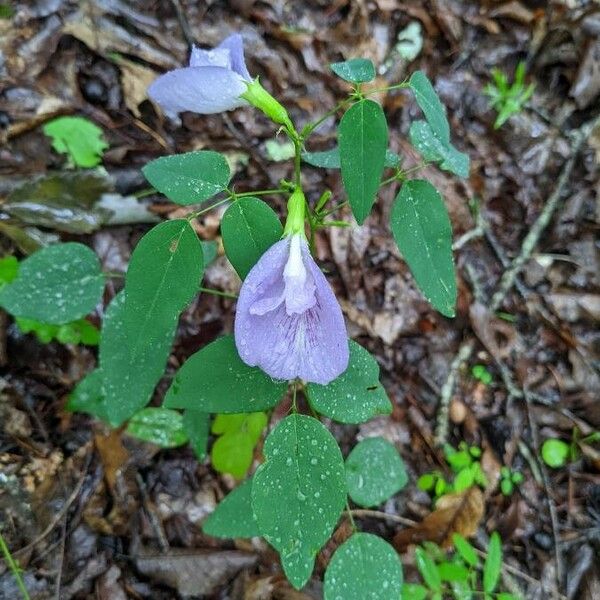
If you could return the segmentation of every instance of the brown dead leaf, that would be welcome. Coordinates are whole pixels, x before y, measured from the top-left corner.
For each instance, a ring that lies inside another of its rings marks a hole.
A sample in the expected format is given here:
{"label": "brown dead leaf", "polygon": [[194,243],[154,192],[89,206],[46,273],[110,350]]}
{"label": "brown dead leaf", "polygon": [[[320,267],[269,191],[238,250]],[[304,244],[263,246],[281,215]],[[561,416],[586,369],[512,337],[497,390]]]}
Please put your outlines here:
{"label": "brown dead leaf", "polygon": [[142,573],[175,589],[183,596],[204,596],[213,594],[219,587],[225,583],[241,570],[253,567],[259,558],[255,555],[250,553],[235,551],[217,551],[172,549],[167,554],[143,555],[135,559],[136,566]]}
{"label": "brown dead leaf", "polygon": [[394,545],[399,552],[404,552],[409,545],[418,544],[424,541],[432,541],[445,548],[452,547],[452,533],[458,533],[467,538],[474,535],[484,514],[484,501],[483,494],[479,487],[473,486],[462,492],[442,496],[437,502],[436,509],[431,513],[418,525],[399,531],[394,538]]}
{"label": "brown dead leaf", "polygon": [[104,473],[106,481],[112,493],[116,492],[118,481],[124,468],[129,460],[129,453],[122,444],[121,433],[119,430],[112,430],[107,435],[95,434],[94,441],[104,467]]}
{"label": "brown dead leaf", "polygon": [[142,102],[148,98],[147,91],[148,87],[156,78],[158,74],[149,68],[123,58],[119,58],[118,65],[121,71],[121,82],[123,89],[125,103],[135,116],[139,118],[141,114],[138,107]]}

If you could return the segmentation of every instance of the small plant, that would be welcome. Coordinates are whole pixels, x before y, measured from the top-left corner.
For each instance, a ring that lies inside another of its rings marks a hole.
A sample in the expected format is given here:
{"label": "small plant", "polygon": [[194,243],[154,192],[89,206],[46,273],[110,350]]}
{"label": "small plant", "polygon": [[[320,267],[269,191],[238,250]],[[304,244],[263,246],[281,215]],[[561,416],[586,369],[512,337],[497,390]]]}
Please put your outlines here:
{"label": "small plant", "polygon": [[491,536],[485,560],[483,566],[476,550],[461,534],[453,533],[454,552],[448,553],[434,543],[427,542],[415,549],[415,563],[424,583],[404,583],[401,596],[403,600],[440,600],[444,598],[469,599],[475,597],[500,600],[516,600],[516,596],[509,593],[497,591],[502,567],[502,550],[500,536],[495,531]]}
{"label": "small plant", "polygon": [[592,444],[600,441],[600,432],[597,431],[580,439],[580,431],[576,427],[573,431],[572,437],[569,443],[559,439],[553,438],[546,439],[543,444],[541,450],[541,455],[544,462],[549,466],[553,468],[560,468],[569,462],[573,462],[577,460],[581,454],[580,445],[585,444]]}
{"label": "small plant", "polygon": [[517,471],[512,471],[509,467],[503,466],[500,471],[500,489],[503,495],[510,496],[513,492],[516,486],[523,482],[523,476],[521,472]]}
{"label": "small plant", "polygon": [[491,374],[487,368],[487,367],[481,364],[477,364],[472,367],[471,372],[472,376],[479,381],[485,385],[490,385],[493,379]]}
{"label": "small plant", "polygon": [[503,125],[512,115],[520,112],[533,93],[535,86],[534,84],[525,85],[525,64],[522,60],[518,65],[516,69],[513,83],[509,84],[508,78],[503,72],[496,68],[492,69],[492,74],[493,82],[488,83],[484,90],[485,94],[490,97],[490,106],[494,108],[498,113],[493,127],[497,129]]}
{"label": "small plant", "polygon": [[435,471],[422,475],[417,482],[418,487],[424,491],[431,492],[436,500],[444,494],[461,492],[475,484],[485,488],[487,484],[487,480],[482,470],[479,459],[481,455],[481,449],[475,446],[469,446],[464,442],[460,442],[457,450],[448,444],[444,448],[445,459],[455,475],[451,483],[446,480],[440,471]]}

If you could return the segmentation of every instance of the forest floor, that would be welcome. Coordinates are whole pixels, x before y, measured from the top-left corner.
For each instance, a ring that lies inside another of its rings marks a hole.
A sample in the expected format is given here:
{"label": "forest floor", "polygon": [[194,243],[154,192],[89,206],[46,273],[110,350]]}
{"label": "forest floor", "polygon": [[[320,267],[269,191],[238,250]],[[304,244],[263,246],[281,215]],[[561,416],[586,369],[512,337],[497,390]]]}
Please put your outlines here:
{"label": "forest floor", "polygon": [[[378,533],[397,546],[408,581],[418,581],[412,542],[436,537],[418,526],[432,510],[432,498],[415,483],[426,472],[452,476],[441,445],[465,442],[482,450],[481,465],[488,482],[479,509],[461,516],[476,531],[475,544],[484,551],[491,531],[499,531],[504,543],[503,587],[528,598],[600,598],[600,446],[580,440],[600,429],[600,260],[598,256],[600,131],[600,4],[591,0],[448,0],[224,1],[15,0],[13,15],[0,20],[0,243],[3,253],[21,256],[56,238],[86,242],[101,258],[105,272],[124,273],[133,248],[153,217],[170,218],[185,211],[155,194],[136,200],[148,186],[139,170],[150,158],[207,147],[226,154],[233,166],[236,190],[271,189],[290,174],[291,162],[276,162],[264,143],[275,138],[274,126],[256,112],[245,109],[214,116],[184,114],[179,125],[163,118],[146,98],[146,87],[160,73],[186,63],[191,42],[211,47],[232,31],[242,32],[248,66],[303,125],[329,110],[348,90],[327,68],[331,62],[362,55],[381,65],[377,85],[397,84],[418,68],[427,72],[447,108],[454,144],[471,157],[470,177],[463,182],[431,166],[423,174],[443,193],[453,225],[459,289],[457,317],[449,320],[434,311],[421,296],[390,235],[387,218],[397,187],[386,187],[365,226],[321,231],[316,253],[340,299],[351,337],[367,347],[380,363],[383,383],[394,405],[393,413],[359,426],[331,426],[345,454],[359,439],[380,434],[395,444],[406,463],[410,484],[373,514],[357,516],[362,529]],[[308,600],[322,598],[321,575],[334,547],[347,533],[347,519],[319,557],[312,581],[304,591],[294,591],[282,576],[276,554],[260,541],[220,542],[202,533],[199,524],[236,482],[197,461],[189,447],[166,451],[108,430],[87,416],[64,411],[69,392],[96,363],[95,347],[40,343],[33,334],[23,335],[5,313],[0,318],[0,530],[15,559],[19,560],[31,598],[164,599],[195,596],[204,598]],[[88,172],[75,176],[41,130],[45,121],[62,114],[84,115],[102,128],[109,144],[102,163],[110,177],[101,184]],[[183,313],[168,370],[171,374],[197,349],[232,329],[234,300],[203,294]],[[522,59],[535,90],[526,107],[498,129],[484,89],[495,67],[511,76]],[[419,111],[405,89],[379,94],[390,123],[391,146],[410,166],[420,160],[407,141],[408,127]],[[98,217],[97,202],[106,193],[130,197],[130,225],[110,225]],[[326,189],[343,198],[339,172],[305,168],[305,191],[313,201]],[[205,286],[235,293],[241,283],[221,252],[205,273]],[[540,459],[542,442],[553,437],[573,444],[577,454],[561,468],[551,469]],[[411,62],[401,56],[397,35],[410,24],[422,49]],[[56,174],[51,194],[38,185],[27,188],[27,209],[15,210],[13,193],[51,173]],[[195,226],[202,239],[219,241],[219,212],[205,214]],[[9,568],[0,560],[0,599],[13,600],[20,596]],[[310,149],[330,148],[335,135],[335,119],[328,119],[315,135]],[[524,479],[507,495],[500,490],[501,467],[520,472]],[[106,289],[106,304],[123,284],[117,276]],[[168,384],[162,383],[156,393],[157,404]]]}

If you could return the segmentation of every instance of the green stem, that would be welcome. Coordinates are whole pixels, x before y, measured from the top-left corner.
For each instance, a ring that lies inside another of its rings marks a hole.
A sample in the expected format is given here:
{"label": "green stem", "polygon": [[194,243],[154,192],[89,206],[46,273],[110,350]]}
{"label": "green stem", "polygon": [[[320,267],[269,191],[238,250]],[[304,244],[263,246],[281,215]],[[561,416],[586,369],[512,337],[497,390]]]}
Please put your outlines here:
{"label": "green stem", "polygon": [[405,89],[410,87],[410,84],[407,82],[402,82],[402,83],[389,86],[382,88],[371,89],[366,91],[361,92],[366,96],[378,93],[383,92],[399,89]]}
{"label": "green stem", "polygon": [[357,531],[357,527],[355,523],[351,509],[349,503],[348,498],[346,498],[346,511],[352,526],[353,531],[355,532]]}
{"label": "green stem", "polygon": [[228,196],[224,198],[201,210],[191,213],[187,216],[187,220],[190,221],[199,216],[206,213],[223,204],[230,201],[233,197]]}
{"label": "green stem", "polygon": [[151,187],[152,188],[147,188],[134,193],[133,196],[139,199],[158,193],[158,192],[155,188]]}
{"label": "green stem", "polygon": [[251,191],[239,193],[233,192],[235,191],[228,190],[231,199],[238,198],[248,197],[252,196],[271,195],[275,195],[288,192],[289,191],[283,188],[279,188],[277,189],[262,190],[256,191]]}
{"label": "green stem", "polygon": [[236,294],[230,293],[215,289],[211,288],[200,287],[200,292],[211,294],[217,296],[233,299],[237,299],[238,297]]}
{"label": "green stem", "polygon": [[342,108],[347,104],[353,100],[350,98],[346,98],[338,103],[335,107],[328,111],[321,117],[317,121],[308,124],[303,128],[300,136],[303,141],[307,139],[323,122],[331,116],[335,114]]}
{"label": "green stem", "polygon": [[21,571],[11,554],[1,533],[0,534],[0,549],[5,560],[14,577],[24,600],[31,600],[24,582],[21,576]]}
{"label": "green stem", "polygon": [[345,200],[332,208],[325,212],[320,214],[321,217],[326,217],[332,214],[341,208],[342,208],[347,205],[348,205],[348,200]]}

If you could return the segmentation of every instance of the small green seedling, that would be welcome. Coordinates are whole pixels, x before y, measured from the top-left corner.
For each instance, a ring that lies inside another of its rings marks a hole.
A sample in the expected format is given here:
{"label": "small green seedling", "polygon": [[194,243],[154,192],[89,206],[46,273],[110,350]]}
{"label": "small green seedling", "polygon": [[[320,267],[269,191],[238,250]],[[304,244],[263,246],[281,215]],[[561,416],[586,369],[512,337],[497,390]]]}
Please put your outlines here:
{"label": "small green seedling", "polygon": [[569,443],[559,439],[551,438],[544,441],[541,450],[541,455],[544,462],[549,466],[553,468],[558,468],[562,467],[569,462],[575,462],[581,455],[580,444],[592,444],[600,441],[600,432],[597,431],[580,439],[580,431],[576,427],[573,431],[572,437]]}
{"label": "small green seedling", "polygon": [[479,381],[485,385],[491,384],[493,378],[487,367],[481,364],[477,364],[472,367],[471,372],[472,376]]}
{"label": "small green seedling", "polygon": [[511,471],[511,469],[505,466],[503,466],[500,471],[500,490],[504,496],[510,496],[513,492],[516,486],[523,482],[523,476],[521,472],[517,471]]}
{"label": "small green seedling", "polygon": [[520,112],[533,93],[535,87],[534,83],[526,86],[524,81],[525,75],[525,64],[522,60],[518,65],[515,71],[514,81],[510,85],[507,77],[503,72],[496,68],[492,69],[492,74],[493,82],[488,83],[484,90],[485,94],[490,97],[490,106],[494,108],[498,113],[493,127],[497,129],[503,125],[512,115]]}

